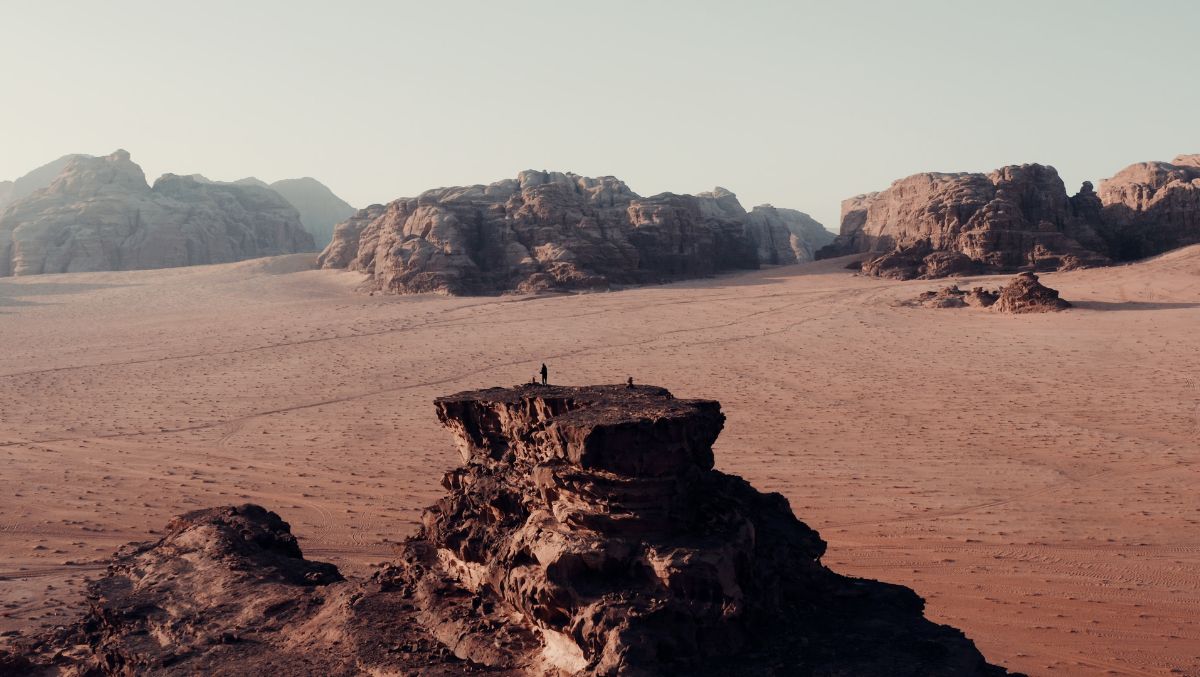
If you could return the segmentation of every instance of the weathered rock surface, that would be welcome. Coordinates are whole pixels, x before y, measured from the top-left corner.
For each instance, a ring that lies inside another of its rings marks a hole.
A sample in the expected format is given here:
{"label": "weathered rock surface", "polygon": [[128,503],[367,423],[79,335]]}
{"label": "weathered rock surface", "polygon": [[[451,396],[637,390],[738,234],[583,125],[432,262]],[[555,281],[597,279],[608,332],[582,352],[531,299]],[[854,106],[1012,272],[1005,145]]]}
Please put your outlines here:
{"label": "weathered rock surface", "polygon": [[485,185],[439,189],[361,210],[337,227],[319,262],[325,268],[346,268],[369,273],[372,288],[403,293],[438,292],[457,294],[602,289],[615,285],[641,284],[708,275],[723,271],[797,262],[797,250],[804,251],[804,227],[796,226],[803,235],[795,235],[788,225],[797,218],[762,211],[755,217],[747,213],[730,191],[719,189],[698,195],[663,194],[643,199],[614,177],[589,178],[567,173],[524,171],[516,178]]}
{"label": "weathered rock surface", "polygon": [[1171,162],[1145,162],[1132,165],[1100,184],[1099,198],[1102,204],[1101,234],[1108,241],[1111,255],[1118,260],[1131,260],[1162,253],[1168,250],[1200,242],[1200,155],[1180,155]]}
{"label": "weathered rock surface", "polygon": [[989,291],[981,287],[975,287],[968,291],[962,290],[956,284],[936,290],[924,292],[904,305],[908,305],[929,308],[959,308],[971,306],[985,308],[991,307],[999,297],[999,291]]}
{"label": "weathered rock surface", "polygon": [[354,215],[357,210],[337,196],[326,186],[316,179],[309,177],[280,180],[270,184],[255,177],[246,177],[230,182],[213,181],[200,174],[193,174],[189,177],[205,183],[224,185],[247,186],[271,190],[278,194],[296,209],[299,214],[302,227],[312,235],[318,248],[323,248],[329,244],[336,225]]}
{"label": "weathered rock surface", "polygon": [[1041,284],[1037,275],[1031,272],[1024,272],[1014,277],[1009,284],[1001,288],[998,298],[992,307],[995,311],[1013,313],[1038,313],[1064,310],[1071,307],[1070,303],[1060,298],[1057,291]]}
{"label": "weathered rock surface", "polygon": [[314,250],[312,236],[303,230],[296,210],[274,191],[255,187],[210,183],[166,173],[150,188],[142,171],[123,150],[109,156],[98,158],[82,156],[73,158],[51,184],[9,204],[0,214],[0,276],[170,267],[234,261],[249,258]]}
{"label": "weathered rock surface", "polygon": [[821,258],[867,252],[863,272],[900,279],[927,278],[977,271],[1000,271],[1027,268],[1050,270],[1106,263],[1105,246],[1090,219],[1100,210],[1090,184],[1085,184],[1078,195],[1069,198],[1055,168],[1035,164],[1003,167],[989,174],[923,173],[899,180],[885,191],[857,196],[843,202],[841,232],[834,243],[820,251]]}
{"label": "weathered rock surface", "polygon": [[0,181],[0,210],[13,201],[22,198],[50,185],[62,170],[75,159],[91,157],[86,155],[76,154],[68,154],[34,169],[14,181]]}
{"label": "weathered rock surface", "polygon": [[748,221],[765,232],[776,232],[776,224],[781,225],[791,234],[790,244],[797,262],[815,261],[817,250],[833,242],[835,236],[824,228],[821,224],[807,214],[794,209],[778,208],[768,204],[755,206],[748,214]]}
{"label": "weathered rock surface", "polygon": [[960,308],[970,306],[991,309],[998,312],[1015,313],[1035,313],[1061,311],[1071,307],[1070,303],[1060,298],[1057,291],[1041,284],[1037,275],[1029,271],[1018,274],[1007,284],[994,292],[977,286],[968,291],[961,290],[957,285],[924,292],[917,297],[900,305],[905,305],[929,308]]}
{"label": "weathered rock surface", "polygon": [[924,619],[922,600],[907,588],[837,575],[819,563],[826,546],[818,534],[796,519],[782,495],[760,493],[742,479],[714,470],[712,446],[725,421],[717,401],[675,399],[664,389],[646,386],[553,387],[532,385],[464,393],[436,400],[437,415],[456,439],[464,464],[444,477],[447,495],[425,513],[422,527],[370,581],[344,581],[334,567],[304,560],[285,522],[258,506],[202,510],[175,519],[159,542],[129,547],[116,557],[107,576],[91,584],[89,608],[78,621],[45,635],[18,639],[0,663],[31,674],[234,674],[755,675],[963,676],[1008,674],[988,664],[962,632]]}

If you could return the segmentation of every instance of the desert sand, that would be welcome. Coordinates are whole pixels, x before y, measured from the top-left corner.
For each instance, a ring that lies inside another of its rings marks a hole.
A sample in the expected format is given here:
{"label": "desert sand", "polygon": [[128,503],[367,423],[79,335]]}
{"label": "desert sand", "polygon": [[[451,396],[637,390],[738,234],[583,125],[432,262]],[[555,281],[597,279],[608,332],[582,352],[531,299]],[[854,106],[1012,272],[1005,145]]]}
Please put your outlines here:
{"label": "desert sand", "polygon": [[[788,497],[796,513],[830,543],[824,562],[837,571],[904,584],[927,598],[929,618],[962,628],[992,662],[1035,675],[1200,674],[1200,277],[1200,246],[1137,264],[1041,276],[1077,307],[1063,313],[1011,316],[975,309],[932,310],[894,305],[944,281],[900,283],[854,276],[836,260],[692,282],[598,294],[470,298],[364,295],[357,273],[312,270],[309,254],[170,270],[37,276],[0,282],[0,632],[62,623],[85,578],[102,573],[98,561],[126,541],[147,539],[177,513],[200,507],[253,501],[274,509],[292,523],[307,556],[360,572],[389,557],[394,543],[412,532],[422,508],[444,493],[437,480],[460,459],[434,417],[433,398],[467,389],[527,382],[544,360],[553,382],[576,384],[635,381],[666,386],[679,396],[720,399],[729,421],[716,446],[717,466]],[[961,285],[1000,286],[1003,277],[959,279]]]}

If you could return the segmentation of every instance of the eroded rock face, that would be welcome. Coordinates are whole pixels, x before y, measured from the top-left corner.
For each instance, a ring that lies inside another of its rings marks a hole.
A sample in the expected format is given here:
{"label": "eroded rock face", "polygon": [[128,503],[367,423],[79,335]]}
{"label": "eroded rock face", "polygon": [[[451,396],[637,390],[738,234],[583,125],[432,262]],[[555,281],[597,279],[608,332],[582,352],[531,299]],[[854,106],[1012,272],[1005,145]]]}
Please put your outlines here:
{"label": "eroded rock face", "polygon": [[303,230],[296,210],[275,192],[257,187],[210,183],[166,173],[150,188],[142,171],[124,150],[105,157],[74,156],[51,184],[9,204],[0,214],[0,276],[156,268],[235,261],[241,259],[313,250],[313,237]]}
{"label": "eroded rock face", "polygon": [[1035,313],[1061,311],[1071,307],[1070,303],[1060,298],[1057,291],[1041,284],[1037,275],[1031,272],[1025,272],[1018,275],[1007,285],[1001,288],[998,298],[992,307],[995,311],[1013,313]]}
{"label": "eroded rock face", "polygon": [[732,192],[719,188],[696,196],[663,194],[643,199],[614,177],[589,178],[567,173],[524,171],[517,178],[486,185],[438,189],[362,210],[338,226],[319,262],[324,268],[346,268],[369,273],[373,289],[403,293],[438,292],[456,294],[602,289],[615,285],[641,284],[708,275],[723,271],[756,268],[762,264],[793,264],[804,244],[794,245],[787,217],[747,214]]}
{"label": "eroded rock face", "polygon": [[19,639],[0,661],[33,674],[211,674],[632,675],[752,675],[966,676],[1008,674],[988,664],[962,632],[924,619],[922,600],[907,588],[837,575],[819,563],[826,543],[795,517],[782,495],[760,493],[743,480],[714,470],[712,445],[725,422],[717,401],[676,399],[665,389],[648,386],[551,387],[530,385],[462,393],[436,400],[437,415],[457,441],[463,464],[442,480],[448,494],[424,513],[421,530],[402,545],[395,560],[366,581],[344,581],[333,566],[306,561],[280,517],[254,505],[197,511],[176,519],[159,542],[129,547],[115,559],[107,576],[91,585],[89,608],[79,621],[47,635]]}
{"label": "eroded rock face", "polygon": [[1089,183],[1075,197],[1069,197],[1053,167],[1035,164],[1003,167],[989,174],[965,174],[923,173],[899,180],[885,191],[858,196],[843,202],[841,235],[819,254],[823,257],[868,253],[862,268],[865,273],[898,279],[929,278],[978,271],[1001,271],[1027,267],[1042,270],[1105,264],[1104,246],[1091,219],[1099,208]]}
{"label": "eroded rock face", "polygon": [[714,470],[712,446],[725,421],[717,402],[677,399],[664,389],[647,386],[552,387],[532,385],[464,393],[436,400],[439,419],[454,434],[465,465],[446,475],[447,496],[425,514],[422,529],[398,564],[380,576],[412,590],[428,624],[448,637],[474,637],[490,625],[519,617],[540,641],[504,656],[485,641],[457,644],[458,656],[475,662],[551,673],[556,669],[571,674],[770,674],[949,675],[998,674],[959,632],[922,619],[922,601],[907,589],[839,576],[819,564],[825,545],[818,534],[796,519],[782,495],[759,493],[743,480]]}
{"label": "eroded rock face", "polygon": [[1112,256],[1120,260],[1131,260],[1162,253],[1171,249],[1200,242],[1200,155],[1180,155],[1171,162],[1148,162],[1133,164],[1100,184],[1099,198],[1102,203],[1102,234],[1108,242]]}

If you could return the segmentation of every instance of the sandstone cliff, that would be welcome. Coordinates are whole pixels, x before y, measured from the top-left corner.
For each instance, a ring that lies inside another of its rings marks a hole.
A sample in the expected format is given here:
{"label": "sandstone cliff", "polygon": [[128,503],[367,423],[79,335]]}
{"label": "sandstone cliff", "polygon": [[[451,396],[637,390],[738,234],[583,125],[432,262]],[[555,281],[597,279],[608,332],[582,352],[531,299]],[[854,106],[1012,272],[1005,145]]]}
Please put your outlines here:
{"label": "sandstone cliff", "polygon": [[1200,155],[1180,155],[1171,162],[1138,162],[1101,183],[1099,194],[1085,181],[1077,194],[1069,198],[1054,168],[1040,165],[1006,166],[988,175],[927,173],[900,179],[885,191],[860,195],[843,201],[841,231],[834,242],[817,253],[819,257],[866,254],[861,267],[865,274],[904,279],[1023,269],[1040,270],[1065,269],[1138,259],[1200,242]]}
{"label": "sandstone cliff", "polygon": [[937,277],[961,272],[1010,270],[1019,268],[1052,269],[1105,263],[1104,246],[1089,218],[1099,209],[1091,184],[1085,184],[1078,195],[1070,198],[1053,167],[1034,164],[1003,167],[989,174],[921,173],[895,182],[885,191],[857,196],[843,202],[841,234],[819,254],[824,257],[858,253],[876,253],[864,263],[864,272],[903,279]]}
{"label": "sandstone cliff", "polygon": [[1108,242],[1114,259],[1130,260],[1162,253],[1171,249],[1200,242],[1200,155],[1180,155],[1171,162],[1146,162],[1133,164],[1100,184],[1099,196],[1103,206],[1101,232]]}
{"label": "sandstone cliff", "polygon": [[591,178],[555,172],[523,171],[517,178],[486,185],[438,189],[362,210],[340,225],[319,260],[322,267],[355,269],[370,274],[373,288],[404,293],[433,292],[480,294],[514,291],[601,289],[616,285],[642,284],[709,275],[722,271],[756,268],[763,264],[794,264],[805,245],[794,245],[787,218],[748,214],[730,191],[719,189],[698,195],[661,194],[643,199],[614,177]]}
{"label": "sandstone cliff", "polygon": [[714,470],[713,444],[725,420],[716,401],[676,399],[664,389],[646,386],[553,387],[532,385],[464,393],[436,400],[436,414],[457,442],[463,464],[442,479],[447,495],[426,511],[420,530],[369,581],[345,581],[333,566],[305,560],[285,521],[253,505],[197,511],[175,519],[158,542],[131,546],[116,556],[106,576],[91,584],[89,606],[77,621],[46,634],[21,638],[0,655],[0,667],[28,674],[306,674],[537,675],[824,675],[960,677],[1008,674],[988,664],[963,633],[923,618],[923,600],[904,587],[838,575],[820,564],[826,543],[796,518],[782,495],[760,493],[740,478]]}
{"label": "sandstone cliff", "polygon": [[0,276],[169,267],[234,261],[249,258],[313,250],[313,237],[302,229],[297,211],[275,192],[261,188],[210,183],[166,173],[150,187],[140,167],[131,161],[128,152],[118,151],[109,156],[97,158],[82,156],[73,158],[51,184],[9,204],[0,214]]}

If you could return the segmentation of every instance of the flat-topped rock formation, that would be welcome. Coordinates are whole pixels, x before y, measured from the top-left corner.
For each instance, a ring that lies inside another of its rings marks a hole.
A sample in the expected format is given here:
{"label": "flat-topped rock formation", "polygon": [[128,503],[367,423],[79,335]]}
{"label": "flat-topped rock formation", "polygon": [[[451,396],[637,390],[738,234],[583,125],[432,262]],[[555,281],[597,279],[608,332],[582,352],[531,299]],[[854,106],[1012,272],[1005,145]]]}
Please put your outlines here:
{"label": "flat-topped rock formation", "polygon": [[525,171],[516,178],[485,185],[438,189],[361,210],[336,228],[333,239],[318,260],[323,267],[356,270],[370,274],[370,288],[399,293],[437,292],[455,294],[606,289],[614,285],[643,284],[710,275],[718,272],[794,263],[814,248],[812,229],[799,216],[764,207],[758,213],[747,213],[732,193],[722,188],[698,195],[661,194],[643,199],[614,177],[588,178],[569,173]]}
{"label": "flat-topped rock formation", "polygon": [[167,173],[149,187],[142,171],[124,150],[105,157],[74,156],[50,185],[8,204],[0,214],[0,276],[158,268],[222,262],[314,250],[312,236],[302,229],[296,210],[275,192],[260,187],[210,183]]}
{"label": "flat-topped rock formation", "polygon": [[1064,270],[1143,258],[1200,241],[1200,155],[1180,155],[1171,162],[1138,162],[1101,183],[1098,194],[1087,181],[1076,195],[1069,197],[1054,168],[1037,164],[1003,167],[987,175],[971,173],[924,173],[901,179],[884,191],[856,196],[843,201],[841,231],[835,241],[818,252],[820,258],[863,253],[861,268],[865,274],[896,279],[926,279],[981,272]]}
{"label": "flat-topped rock formation", "polygon": [[822,257],[868,252],[862,268],[867,274],[904,279],[942,277],[952,274],[1011,270],[1020,268],[1057,269],[1107,263],[1103,245],[1090,219],[1100,208],[1091,184],[1085,183],[1077,195],[1069,197],[1054,167],[1033,164],[1003,167],[987,175],[966,173],[924,173],[898,180],[885,191],[857,196],[842,202],[842,231],[833,244],[820,251]]}
{"label": "flat-topped rock formation", "polygon": [[715,471],[712,446],[725,420],[717,401],[676,399],[665,389],[649,386],[560,387],[528,385],[462,393],[436,399],[436,414],[457,442],[463,464],[445,475],[446,496],[425,512],[420,530],[369,581],[346,581],[333,566],[305,560],[285,521],[254,505],[196,511],[175,519],[157,543],[130,546],[115,557],[106,576],[91,584],[89,606],[79,620],[44,635],[21,638],[0,655],[0,665],[32,674],[68,671],[91,674],[204,674],[641,675],[1001,675],[960,631],[924,619],[922,599],[904,587],[838,575],[820,564],[826,543],[796,517],[782,495],[760,493],[741,478]]}

